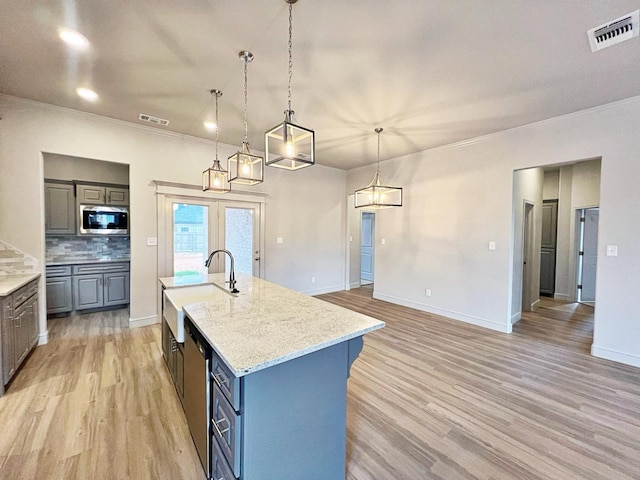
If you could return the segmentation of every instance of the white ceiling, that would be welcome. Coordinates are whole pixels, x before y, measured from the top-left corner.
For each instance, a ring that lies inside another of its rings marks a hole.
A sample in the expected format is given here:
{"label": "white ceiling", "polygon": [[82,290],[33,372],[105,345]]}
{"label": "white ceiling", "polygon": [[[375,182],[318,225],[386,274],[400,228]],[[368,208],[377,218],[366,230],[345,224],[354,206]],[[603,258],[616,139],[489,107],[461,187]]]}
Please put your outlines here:
{"label": "white ceiling", "polygon": [[[611,102],[640,94],[640,37],[592,54],[585,31],[638,9],[639,0],[300,0],[293,6],[293,106],[298,124],[315,130],[317,163],[347,169],[376,161],[375,126],[383,126],[381,159],[395,157]],[[287,57],[288,5],[282,0],[0,0],[0,92],[137,123],[140,112],[171,120],[168,130],[206,138],[215,138],[201,126],[206,116],[213,114],[212,87],[224,91],[220,103],[220,142],[240,145],[243,137],[243,65],[237,54],[241,50],[250,50],[256,58],[249,66],[249,141],[254,149],[263,151],[263,131],[281,122],[287,103]],[[91,41],[91,49],[83,54],[72,51],[58,39],[57,28],[63,26],[77,29]],[[75,96],[76,86],[92,86],[100,95],[100,101],[92,105]]]}

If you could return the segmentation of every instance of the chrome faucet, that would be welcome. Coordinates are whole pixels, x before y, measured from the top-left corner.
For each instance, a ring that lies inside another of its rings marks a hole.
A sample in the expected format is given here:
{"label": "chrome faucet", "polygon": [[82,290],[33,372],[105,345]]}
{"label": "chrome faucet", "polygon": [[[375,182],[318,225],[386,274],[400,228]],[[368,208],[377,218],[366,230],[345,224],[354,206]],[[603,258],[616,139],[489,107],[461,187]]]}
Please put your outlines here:
{"label": "chrome faucet", "polygon": [[212,251],[208,258],[205,262],[205,267],[209,268],[211,262],[214,255],[220,252],[227,254],[230,258],[230,274],[228,282],[230,286],[231,293],[239,293],[239,290],[236,289],[236,284],[234,266],[234,258],[232,254],[228,250],[224,249],[219,249]]}

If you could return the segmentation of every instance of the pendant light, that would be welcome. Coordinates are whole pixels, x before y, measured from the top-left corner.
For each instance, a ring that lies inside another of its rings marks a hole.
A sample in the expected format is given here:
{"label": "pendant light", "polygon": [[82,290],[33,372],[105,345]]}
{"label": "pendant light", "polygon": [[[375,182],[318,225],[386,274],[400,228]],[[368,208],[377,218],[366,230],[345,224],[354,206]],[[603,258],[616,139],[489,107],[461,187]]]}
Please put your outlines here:
{"label": "pendant light", "polygon": [[299,0],[284,0],[289,6],[289,33],[288,50],[289,54],[288,75],[288,108],[284,112],[284,122],[265,132],[265,155],[266,165],[291,170],[295,170],[315,164],[315,134],[313,130],[305,128],[295,123],[294,114],[291,104],[292,90],[291,86],[293,66],[292,47],[292,6]]}
{"label": "pendant light", "polygon": [[209,92],[215,97],[215,119],[216,123],[215,154],[215,158],[211,167],[202,172],[202,191],[211,191],[217,193],[226,193],[230,191],[230,186],[227,180],[228,176],[227,171],[222,168],[218,156],[219,123],[218,112],[218,100],[222,93],[220,90],[213,89]]}
{"label": "pendant light", "polygon": [[244,121],[245,133],[241,148],[238,152],[228,158],[229,182],[238,184],[253,185],[263,182],[263,157],[251,153],[249,147],[248,139],[247,100],[247,64],[252,61],[254,57],[252,53],[248,51],[240,51],[238,55],[244,62]]}
{"label": "pendant light", "polygon": [[355,191],[355,207],[360,208],[364,207],[372,209],[379,209],[393,207],[402,207],[402,188],[387,186],[383,183],[380,172],[380,134],[384,128],[376,128],[375,131],[377,135],[377,168],[372,182],[366,187]]}

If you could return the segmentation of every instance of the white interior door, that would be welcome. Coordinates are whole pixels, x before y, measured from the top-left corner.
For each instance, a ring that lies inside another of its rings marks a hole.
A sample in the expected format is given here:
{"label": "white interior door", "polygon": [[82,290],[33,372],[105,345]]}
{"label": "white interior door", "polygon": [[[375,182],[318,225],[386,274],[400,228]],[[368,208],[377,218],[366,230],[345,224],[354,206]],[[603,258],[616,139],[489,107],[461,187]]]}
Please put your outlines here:
{"label": "white interior door", "polygon": [[584,302],[595,302],[596,282],[597,246],[599,212],[598,208],[585,209],[584,215],[582,251],[582,264],[580,280],[581,287],[578,292],[579,301]]}
{"label": "white interior door", "polygon": [[361,225],[361,284],[368,284],[373,283],[374,277],[374,250],[375,228],[375,214],[368,212],[362,212]]}
{"label": "white interior door", "polygon": [[522,311],[532,311],[532,301],[533,297],[532,292],[532,252],[534,228],[533,224],[534,204],[525,201],[523,216],[523,253],[522,288]]}

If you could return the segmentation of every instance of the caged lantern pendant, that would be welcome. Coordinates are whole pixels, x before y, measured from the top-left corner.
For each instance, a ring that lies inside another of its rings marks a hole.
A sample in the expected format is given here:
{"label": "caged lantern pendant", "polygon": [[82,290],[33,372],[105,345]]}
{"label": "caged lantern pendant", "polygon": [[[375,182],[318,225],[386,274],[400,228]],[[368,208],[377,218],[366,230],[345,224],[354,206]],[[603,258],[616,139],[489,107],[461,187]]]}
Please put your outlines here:
{"label": "caged lantern pendant", "polygon": [[255,185],[263,181],[263,157],[251,153],[248,141],[247,99],[247,64],[252,61],[254,57],[252,53],[248,51],[240,51],[238,55],[244,62],[244,124],[245,130],[244,139],[240,150],[228,158],[229,182],[232,183],[248,185]]}
{"label": "caged lantern pendant", "polygon": [[211,167],[202,172],[202,191],[211,191],[217,193],[226,193],[230,191],[230,186],[227,180],[228,178],[227,171],[223,169],[218,158],[219,119],[218,118],[218,100],[222,93],[220,90],[213,89],[209,92],[215,97],[215,121],[216,125],[215,154],[215,158]]}
{"label": "caged lantern pendant", "polygon": [[402,206],[402,188],[387,186],[383,183],[380,172],[380,134],[384,128],[376,128],[375,131],[377,135],[377,168],[372,182],[366,187],[355,191],[355,207],[360,208],[379,209]]}
{"label": "caged lantern pendant", "polygon": [[295,123],[294,114],[291,103],[292,93],[291,87],[293,70],[292,43],[292,5],[299,0],[284,0],[289,6],[289,33],[288,50],[289,54],[288,77],[288,108],[284,112],[284,121],[265,133],[265,165],[290,170],[296,170],[315,164],[315,131],[305,128]]}

